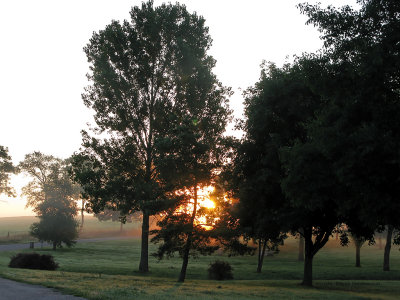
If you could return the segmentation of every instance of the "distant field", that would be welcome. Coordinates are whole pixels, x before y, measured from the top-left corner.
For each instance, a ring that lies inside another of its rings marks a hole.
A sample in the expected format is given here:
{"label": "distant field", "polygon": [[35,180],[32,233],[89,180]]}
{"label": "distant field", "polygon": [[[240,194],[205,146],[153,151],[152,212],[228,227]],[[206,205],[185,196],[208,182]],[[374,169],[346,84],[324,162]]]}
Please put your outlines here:
{"label": "distant field", "polygon": [[[176,282],[180,270],[181,258],[158,261],[150,256],[150,274],[142,275],[136,271],[139,261],[140,239],[135,239],[106,241],[93,243],[78,243],[75,248],[52,251],[50,249],[36,250],[40,253],[53,254],[61,269],[53,272],[16,269],[8,269],[7,265],[12,252],[0,252],[0,276],[21,281],[29,282],[57,288],[67,293],[81,296],[91,299],[222,299],[397,299],[400,292],[400,252],[398,247],[393,247],[391,255],[391,272],[382,272],[383,251],[376,246],[362,248],[361,268],[355,268],[355,251],[352,246],[341,248],[335,240],[330,241],[327,247],[317,254],[314,263],[315,288],[305,288],[299,285],[302,277],[303,264],[297,261],[297,240],[290,238],[279,254],[270,257],[266,257],[262,274],[256,273],[256,256],[228,257],[222,253],[190,260],[186,281],[183,285]],[[227,260],[233,266],[235,280],[219,282],[207,280],[207,270],[209,263],[217,259]],[[151,253],[155,250],[155,246],[151,244]]]}
{"label": "distant field", "polygon": [[[80,238],[102,237],[120,235],[138,236],[140,232],[140,224],[136,222],[124,224],[121,232],[120,227],[120,223],[116,222],[106,221],[99,222],[97,218],[91,216],[85,216],[84,227],[80,234]],[[0,218],[0,243],[26,242],[33,239],[29,235],[29,228],[31,224],[38,221],[37,217],[29,216],[22,217],[8,217]]]}

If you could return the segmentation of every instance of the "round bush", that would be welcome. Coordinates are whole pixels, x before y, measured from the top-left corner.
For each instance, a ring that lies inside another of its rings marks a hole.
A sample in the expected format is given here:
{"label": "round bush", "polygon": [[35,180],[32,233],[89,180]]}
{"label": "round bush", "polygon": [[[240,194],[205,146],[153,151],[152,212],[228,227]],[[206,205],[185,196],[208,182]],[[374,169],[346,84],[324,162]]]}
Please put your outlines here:
{"label": "round bush", "polygon": [[58,268],[58,264],[54,260],[53,256],[49,255],[42,255],[35,253],[20,253],[10,258],[11,260],[8,266],[12,268],[38,269],[43,270],[55,270]]}
{"label": "round bush", "polygon": [[210,263],[208,270],[209,279],[218,280],[224,280],[233,279],[233,275],[232,273],[233,269],[229,263],[224,261],[220,261],[218,260],[213,263]]}

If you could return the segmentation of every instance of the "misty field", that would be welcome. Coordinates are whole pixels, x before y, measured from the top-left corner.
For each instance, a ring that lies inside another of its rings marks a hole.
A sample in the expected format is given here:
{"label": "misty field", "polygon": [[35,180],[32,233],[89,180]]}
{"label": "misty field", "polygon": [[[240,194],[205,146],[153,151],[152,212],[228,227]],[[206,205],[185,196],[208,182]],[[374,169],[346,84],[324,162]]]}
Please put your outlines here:
{"label": "misty field", "polygon": [[[302,277],[303,264],[297,261],[297,239],[289,238],[279,254],[266,257],[262,273],[256,273],[256,256],[230,257],[222,253],[190,260],[186,282],[178,285],[177,280],[181,264],[180,257],[159,261],[151,256],[149,274],[143,275],[137,272],[140,252],[140,242],[137,238],[128,239],[77,244],[76,247],[70,249],[64,248],[54,252],[49,249],[36,249],[38,253],[52,254],[60,265],[59,271],[44,271],[13,269],[6,267],[13,252],[0,252],[0,276],[16,280],[53,287],[70,294],[78,295],[91,299],[226,299],[387,299],[396,299],[400,293],[400,252],[398,247],[392,247],[391,262],[392,271],[382,272],[383,251],[377,246],[364,246],[361,251],[361,268],[355,268],[355,252],[352,246],[341,248],[334,239],[316,255],[314,263],[315,288],[305,288],[299,285]],[[207,270],[209,263],[217,259],[228,261],[234,268],[234,280],[226,281],[211,281],[207,279]],[[156,248],[152,245],[150,249],[153,253]]]}
{"label": "misty field", "polygon": [[[80,238],[85,238],[106,237],[120,235],[127,235],[136,236],[140,234],[140,224],[136,222],[123,224],[122,232],[119,222],[105,221],[100,221],[96,218],[92,216],[85,216],[84,227],[80,234]],[[29,234],[29,228],[31,224],[39,220],[33,216],[25,216],[23,217],[8,217],[0,218],[0,244],[19,243],[23,243],[34,240]],[[76,218],[80,221],[80,216]]]}

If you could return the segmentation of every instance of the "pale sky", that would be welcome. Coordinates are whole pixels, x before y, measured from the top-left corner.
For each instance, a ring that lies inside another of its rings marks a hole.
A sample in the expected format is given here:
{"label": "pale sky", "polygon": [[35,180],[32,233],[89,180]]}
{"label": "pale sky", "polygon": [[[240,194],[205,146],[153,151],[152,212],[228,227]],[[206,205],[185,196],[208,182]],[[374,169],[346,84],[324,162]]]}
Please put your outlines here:
{"label": "pale sky", "polygon": [[[63,158],[68,157],[80,148],[81,140],[80,130],[87,128],[86,123],[91,121],[92,112],[84,106],[81,97],[84,87],[89,84],[85,76],[89,66],[82,48],[88,43],[93,31],[102,30],[112,19],[119,20],[128,19],[130,8],[136,5],[141,5],[141,1],[133,0],[68,0],[6,0],[0,2],[0,102],[1,106],[0,129],[0,145],[7,146],[15,164],[22,160],[25,154],[37,151]],[[213,43],[210,53],[218,62],[214,70],[222,84],[232,87],[235,93],[231,98],[230,105],[235,111],[235,117],[240,117],[243,112],[241,90],[253,85],[258,79],[260,74],[259,64],[264,60],[275,62],[279,66],[294,55],[318,50],[322,44],[319,38],[319,32],[312,25],[305,25],[307,18],[294,6],[301,1],[293,0],[181,0],[190,12],[195,11],[205,18]],[[32,214],[29,209],[24,209],[25,201],[19,197],[15,199],[7,199],[4,195],[0,195],[0,199],[8,202],[0,202],[0,217]],[[357,0],[318,0],[325,6],[332,4],[337,7],[348,4],[355,6]],[[11,182],[19,189],[29,179],[20,174]],[[157,6],[164,1],[154,1]]]}

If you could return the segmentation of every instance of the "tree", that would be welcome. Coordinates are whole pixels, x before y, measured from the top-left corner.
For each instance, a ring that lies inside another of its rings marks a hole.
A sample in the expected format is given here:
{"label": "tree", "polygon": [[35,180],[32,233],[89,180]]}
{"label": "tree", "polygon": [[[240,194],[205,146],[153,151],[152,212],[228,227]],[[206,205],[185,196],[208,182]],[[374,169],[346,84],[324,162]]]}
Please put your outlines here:
{"label": "tree", "polygon": [[94,215],[99,221],[106,221],[110,220],[113,222],[119,222],[120,224],[120,231],[122,231],[123,225],[123,224],[128,223],[132,223],[135,219],[135,221],[139,221],[140,220],[140,216],[137,212],[131,215],[121,215],[121,212],[110,209],[105,209],[105,210],[101,212]]}
{"label": "tree", "polygon": [[10,175],[15,173],[16,172],[16,168],[14,167],[12,163],[11,158],[8,153],[8,148],[3,146],[0,146],[0,194],[4,194],[8,196],[9,197],[15,197],[15,193],[14,189],[10,186]]}
{"label": "tree", "polygon": [[52,198],[42,203],[41,203],[37,209],[38,217],[41,220],[32,224],[30,228],[30,234],[34,237],[38,238],[41,241],[51,242],[54,250],[58,247],[62,247],[63,242],[68,247],[73,246],[78,235],[79,224],[75,219],[77,208],[72,206],[66,206],[72,203],[66,203],[56,198]]}
{"label": "tree", "polygon": [[336,207],[340,197],[334,192],[338,190],[335,181],[330,180],[332,176],[331,163],[320,152],[319,145],[309,140],[309,130],[307,126],[316,116],[323,104],[323,100],[311,87],[309,81],[319,77],[322,70],[317,57],[310,56],[300,58],[294,63],[278,68],[273,64],[263,64],[260,81],[247,91],[245,102],[245,114],[247,118],[241,126],[246,133],[236,162],[239,197],[243,207],[242,211],[252,213],[251,222],[257,227],[261,224],[275,223],[275,235],[287,231],[297,232],[304,237],[305,245],[304,279],[303,284],[312,286],[312,260],[316,253],[324,246],[336,224],[340,223]]}
{"label": "tree", "polygon": [[399,219],[395,214],[400,209],[398,198],[399,191],[398,180],[400,165],[398,154],[400,135],[400,99],[399,95],[400,85],[399,69],[400,65],[400,38],[398,34],[400,26],[398,15],[400,11],[400,2],[393,0],[382,1],[376,0],[359,1],[361,9],[356,11],[347,6],[339,10],[332,7],[322,9],[317,5],[304,4],[299,7],[309,18],[308,22],[319,27],[324,43],[324,54],[330,63],[326,64],[328,72],[320,93],[329,99],[330,104],[321,115],[319,122],[319,137],[324,145],[332,145],[331,149],[325,146],[324,152],[335,160],[333,167],[341,184],[347,187],[355,201],[349,202],[358,205],[358,215],[362,217],[362,223],[373,228],[381,228],[387,225],[389,241],[385,250],[383,270],[389,270],[389,256],[392,228],[399,228]]}
{"label": "tree", "polygon": [[[209,76],[201,78],[199,82],[194,78],[190,85],[199,90],[195,93],[190,92],[185,95],[185,110],[176,115],[173,124],[164,136],[158,136],[157,140],[158,154],[155,160],[160,179],[165,188],[167,197],[172,200],[173,204],[163,219],[158,224],[160,229],[154,231],[155,235],[152,242],[162,242],[156,255],[161,259],[165,255],[170,256],[178,251],[183,260],[178,282],[184,282],[190,254],[196,255],[196,253],[209,254],[218,249],[218,245],[212,244],[213,232],[209,227],[213,227],[214,216],[211,210],[201,205],[202,191],[209,186],[215,183],[215,177],[222,165],[223,160],[224,142],[223,134],[230,112],[227,106],[226,99],[227,90],[223,88],[212,73],[208,72]],[[218,193],[219,189],[215,187],[214,201],[215,205],[223,200],[223,195]]]}
{"label": "tree", "polygon": [[57,173],[61,166],[61,160],[50,155],[46,155],[39,152],[32,152],[34,153],[27,154],[22,162],[18,166],[19,169],[29,175],[33,179],[26,186],[22,188],[23,195],[27,197],[27,202],[26,206],[36,207],[40,203],[48,199],[50,191],[48,189],[50,186],[51,174]]}
{"label": "tree", "polygon": [[64,161],[49,155],[45,155],[39,152],[35,152],[26,155],[24,160],[19,164],[19,168],[30,175],[33,179],[23,189],[23,193],[27,198],[27,206],[31,206],[36,213],[40,221],[31,225],[31,234],[40,240],[51,242],[54,250],[59,247],[64,243],[69,247],[74,244],[74,240],[78,235],[77,228],[79,224],[75,219],[77,213],[76,200],[79,195],[79,187],[70,180],[68,169],[68,161]]}
{"label": "tree", "polygon": [[[89,162],[96,168],[83,174],[76,173],[75,179],[83,185],[84,193],[89,199],[89,206],[96,212],[100,212],[107,202],[116,202],[116,206],[125,214],[139,211],[143,213],[141,255],[139,271],[148,272],[148,252],[149,216],[155,214],[162,209],[159,204],[165,200],[155,167],[154,158],[156,153],[155,138],[162,135],[185,109],[188,98],[209,96],[210,93],[220,93],[217,89],[210,91],[207,87],[214,84],[215,78],[209,74],[215,62],[206,52],[212,43],[202,17],[189,13],[183,5],[162,4],[158,7],[153,7],[153,2],[149,1],[131,9],[131,20],[122,22],[114,21],[104,29],[94,34],[84,50],[91,65],[88,77],[92,84],[85,91],[83,98],[85,105],[94,110],[97,127],[95,133],[106,133],[108,138],[92,138],[84,132],[83,153],[84,158],[76,159],[81,162]],[[124,161],[130,168],[112,164]],[[121,188],[110,185],[118,181],[124,184]],[[119,160],[113,158],[110,153],[118,154]],[[76,166],[76,170],[90,170],[81,167]],[[92,174],[96,180],[85,176]],[[113,172],[120,168],[122,173]],[[116,192],[118,196],[112,194],[111,191]],[[198,87],[203,84],[206,88]]]}
{"label": "tree", "polygon": [[[279,181],[282,175],[282,171],[280,167],[280,163],[275,146],[269,141],[258,141],[250,140],[250,133],[246,132],[249,134],[237,149],[237,152],[233,163],[234,167],[228,167],[229,170],[233,170],[232,192],[234,193],[234,197],[240,199],[236,211],[235,217],[237,217],[241,228],[241,232],[246,242],[252,239],[258,246],[258,256],[257,272],[261,273],[264,258],[266,250],[272,251],[276,251],[283,242],[286,237],[285,232],[290,229],[277,219],[276,213],[284,200]],[[253,90],[248,92],[247,96],[251,97]],[[259,158],[262,150],[262,162]],[[243,125],[243,129],[247,128]]]}

